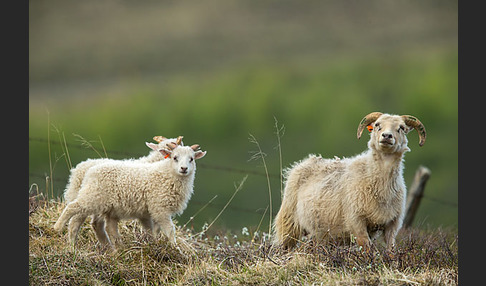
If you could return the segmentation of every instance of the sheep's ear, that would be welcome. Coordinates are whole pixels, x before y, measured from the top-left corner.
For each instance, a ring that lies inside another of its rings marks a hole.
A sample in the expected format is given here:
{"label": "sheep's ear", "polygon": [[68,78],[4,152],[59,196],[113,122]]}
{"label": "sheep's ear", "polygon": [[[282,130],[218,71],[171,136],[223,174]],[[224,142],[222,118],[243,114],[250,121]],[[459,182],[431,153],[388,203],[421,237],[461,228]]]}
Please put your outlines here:
{"label": "sheep's ear", "polygon": [[166,149],[160,149],[158,150],[164,157],[165,160],[166,158],[170,157],[170,156],[172,152]]}
{"label": "sheep's ear", "polygon": [[379,112],[372,112],[364,117],[361,121],[358,127],[357,132],[357,138],[360,139],[362,133],[365,128],[375,122],[383,113]]}
{"label": "sheep's ear", "polygon": [[208,151],[196,151],[195,154],[195,159],[199,159],[205,156],[207,152]]}
{"label": "sheep's ear", "polygon": [[148,146],[146,147],[148,147],[153,150],[156,151],[158,151],[158,144],[151,143],[147,142],[144,143]]}

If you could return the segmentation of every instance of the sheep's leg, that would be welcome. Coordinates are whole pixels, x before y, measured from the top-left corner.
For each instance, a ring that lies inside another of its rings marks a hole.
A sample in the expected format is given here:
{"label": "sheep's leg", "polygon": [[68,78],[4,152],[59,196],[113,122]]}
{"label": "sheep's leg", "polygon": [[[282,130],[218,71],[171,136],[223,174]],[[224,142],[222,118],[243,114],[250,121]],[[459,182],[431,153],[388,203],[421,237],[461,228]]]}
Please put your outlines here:
{"label": "sheep's leg", "polygon": [[358,220],[354,225],[351,232],[356,238],[356,241],[359,246],[361,246],[364,251],[368,252],[370,251],[371,243],[366,224],[365,220]]}
{"label": "sheep's leg", "polygon": [[80,229],[85,220],[86,220],[87,216],[83,214],[75,214],[71,219],[69,222],[68,229],[68,234],[69,240],[73,246],[75,244],[77,240],[77,236]]}
{"label": "sheep's leg", "polygon": [[75,215],[82,212],[82,209],[79,203],[75,200],[67,205],[59,218],[56,222],[54,226],[54,230],[59,231],[61,231],[66,223]]}
{"label": "sheep's leg", "polygon": [[141,223],[144,229],[151,234],[155,233],[154,232],[154,224],[151,218],[139,218],[139,220]]}
{"label": "sheep's leg", "polygon": [[172,221],[171,216],[170,214],[162,214],[153,217],[155,223],[159,225],[162,231],[168,239],[171,244],[176,245],[175,227]]}
{"label": "sheep's leg", "polygon": [[357,235],[357,244],[362,247],[362,248],[365,252],[369,252],[370,250],[371,245],[369,237],[367,234],[360,234],[362,235]]}
{"label": "sheep's leg", "polygon": [[153,226],[152,233],[156,235],[160,232],[161,229],[160,226],[151,219]]}
{"label": "sheep's leg", "polygon": [[114,245],[118,245],[121,241],[121,237],[118,231],[118,225],[119,219],[116,217],[105,215],[105,221],[106,225],[105,228],[110,240]]}
{"label": "sheep's leg", "polygon": [[95,232],[96,236],[103,247],[110,245],[110,241],[107,234],[105,230],[105,220],[103,216],[97,215],[93,215],[91,223],[92,227]]}
{"label": "sheep's leg", "polygon": [[398,219],[394,219],[385,226],[384,235],[384,239],[387,246],[387,251],[391,253],[393,252],[395,245],[395,238],[400,228],[400,223]]}

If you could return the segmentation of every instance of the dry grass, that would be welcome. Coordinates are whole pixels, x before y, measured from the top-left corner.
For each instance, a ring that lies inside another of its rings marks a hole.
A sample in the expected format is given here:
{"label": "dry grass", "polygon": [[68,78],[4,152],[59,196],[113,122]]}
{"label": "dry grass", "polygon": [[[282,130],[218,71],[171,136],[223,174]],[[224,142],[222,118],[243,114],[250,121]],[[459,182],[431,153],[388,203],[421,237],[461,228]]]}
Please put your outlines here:
{"label": "dry grass", "polygon": [[398,249],[393,258],[385,254],[384,247],[380,244],[369,254],[363,253],[354,246],[333,243],[326,245],[316,245],[311,241],[302,242],[298,248],[290,252],[274,249],[269,244],[267,235],[261,232],[252,241],[254,234],[246,231],[236,233],[219,231],[209,237],[204,234],[197,234],[187,229],[177,228],[177,238],[181,251],[168,245],[163,237],[155,239],[144,232],[136,222],[120,222],[120,232],[123,238],[123,246],[116,251],[102,251],[87,220],[82,229],[75,249],[67,241],[67,235],[54,232],[52,227],[65,205],[58,201],[46,201],[39,196],[29,200],[29,284],[34,285],[218,285],[432,285],[458,285],[458,240],[457,233],[442,230],[426,231],[415,229],[400,232],[398,239]]}

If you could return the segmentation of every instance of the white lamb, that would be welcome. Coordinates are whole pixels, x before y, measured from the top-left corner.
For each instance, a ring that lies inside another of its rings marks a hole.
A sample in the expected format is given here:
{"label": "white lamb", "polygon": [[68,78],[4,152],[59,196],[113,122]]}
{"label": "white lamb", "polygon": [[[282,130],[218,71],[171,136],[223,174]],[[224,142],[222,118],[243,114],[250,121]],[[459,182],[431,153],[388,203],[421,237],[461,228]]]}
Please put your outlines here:
{"label": "white lamb", "polygon": [[274,222],[274,244],[287,248],[293,247],[301,237],[307,234],[320,242],[333,238],[355,237],[358,244],[368,251],[371,244],[369,233],[384,230],[384,239],[389,251],[393,249],[396,236],[402,225],[404,214],[406,195],[406,188],[403,177],[403,157],[405,152],[410,151],[406,134],[414,128],[418,131],[420,140],[419,145],[424,145],[426,138],[426,132],[423,124],[415,117],[408,115],[399,116],[374,112],[365,116],[358,126],[357,136],[358,140],[366,126],[370,132],[369,149],[354,157],[341,159],[325,159],[320,156],[311,155],[287,169],[285,173],[286,180],[282,204]]}
{"label": "white lamb", "polygon": [[[82,181],[84,177],[87,170],[97,164],[114,161],[121,161],[117,160],[108,158],[99,158],[95,159],[88,159],[76,165],[76,167],[70,170],[70,176],[64,192],[64,197],[66,204],[72,201],[76,198],[81,187]],[[153,139],[158,143],[158,147],[162,148],[166,148],[168,143],[175,143],[179,145],[183,145],[182,140],[183,136],[179,136],[178,138],[166,138],[162,136],[155,136]],[[148,155],[141,157],[137,159],[125,159],[128,160],[137,160],[135,161],[150,163],[162,160],[164,157],[160,152],[152,150]]]}
{"label": "white lamb", "polygon": [[[88,159],[76,165],[76,167],[70,170],[70,176],[64,194],[65,203],[68,204],[76,199],[86,173],[90,168],[101,163],[122,161],[108,158],[98,158],[96,159]],[[131,161],[145,163],[151,163],[165,159],[164,157],[157,149],[167,148],[168,143],[174,143],[178,145],[183,145],[182,140],[183,136],[179,136],[176,138],[167,138],[163,136],[156,136],[152,138],[159,144],[148,143],[146,144],[151,144],[151,149],[153,149],[148,155],[135,159],[124,159]],[[99,241],[103,245],[108,245],[110,239],[105,231],[106,220],[109,219],[115,220],[112,218],[101,216],[92,216],[91,224]],[[140,217],[139,220],[144,228],[149,231],[153,232],[158,230],[157,226],[155,225],[150,217]],[[110,221],[110,225],[118,224],[118,221]],[[83,219],[80,217],[76,217],[72,220]],[[111,237],[112,241],[117,238]]]}
{"label": "white lamb", "polygon": [[108,244],[118,243],[119,238],[117,224],[112,224],[120,219],[143,218],[150,218],[161,227],[162,231],[168,238],[170,242],[175,243],[175,228],[172,222],[172,216],[183,212],[192,194],[196,168],[195,160],[205,157],[206,151],[198,151],[199,145],[185,146],[179,146],[173,143],[168,144],[169,149],[158,149],[154,144],[146,143],[148,147],[160,152],[164,157],[168,156],[171,160],[164,160],[148,164],[139,162],[129,161],[107,162],[94,166],[87,171],[77,198],[68,204],[54,226],[55,230],[60,231],[71,218],[68,229],[70,241],[74,244],[80,227],[88,215],[109,217],[106,221],[106,230],[109,236],[116,239]]}

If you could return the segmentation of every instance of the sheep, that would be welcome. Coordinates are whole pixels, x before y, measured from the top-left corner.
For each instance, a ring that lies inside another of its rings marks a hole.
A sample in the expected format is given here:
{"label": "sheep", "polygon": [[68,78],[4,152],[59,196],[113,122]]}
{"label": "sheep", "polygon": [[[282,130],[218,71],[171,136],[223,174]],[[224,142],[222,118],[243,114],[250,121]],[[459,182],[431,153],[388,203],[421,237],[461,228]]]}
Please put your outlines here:
{"label": "sheep", "polygon": [[[78,164],[75,168],[71,169],[71,173],[64,194],[65,203],[67,204],[71,202],[76,198],[81,187],[82,181],[88,169],[98,164],[107,162],[120,161],[107,158],[99,158],[97,159],[89,159]],[[157,145],[150,142],[152,151],[147,155],[136,159],[127,159],[127,160],[150,163],[165,159],[160,152],[154,149],[156,147],[162,148],[167,147],[168,144],[172,142],[178,145],[183,145],[182,140],[183,136],[179,136],[176,138],[166,138],[163,136],[154,136],[152,139],[159,143]],[[108,217],[98,216],[93,216],[91,222],[93,228],[98,239],[102,245],[109,245],[109,239],[105,231],[105,224]],[[150,232],[154,232],[154,224],[151,218],[141,217],[139,219],[143,227]],[[118,221],[112,221],[108,224],[113,225],[118,223]],[[82,217],[77,217],[73,220],[80,219]]]}
{"label": "sheep", "polygon": [[[67,221],[71,220],[68,228],[69,240],[74,246],[78,230],[88,215],[108,217],[106,228],[109,236],[114,238],[114,241],[108,241],[109,245],[117,244],[119,240],[117,225],[110,222],[116,222],[120,219],[143,218],[152,218],[160,227],[171,243],[175,244],[175,228],[172,222],[172,216],[183,212],[192,194],[196,167],[195,160],[202,158],[206,155],[206,151],[198,150],[200,145],[180,146],[170,142],[167,149],[159,149],[155,144],[145,143],[148,147],[159,152],[164,156],[170,157],[170,160],[164,160],[148,164],[139,162],[129,161],[106,162],[92,167],[87,171],[77,198],[66,206],[53,228],[57,231],[61,231]],[[153,235],[158,234],[154,230]]]}
{"label": "sheep", "polygon": [[[97,164],[106,162],[115,161],[117,160],[106,158],[98,158],[96,159],[88,159],[76,165],[76,167],[70,170],[70,176],[63,195],[65,200],[66,204],[72,201],[76,198],[80,188],[81,188],[81,184],[85,174],[88,169]],[[152,163],[164,159],[160,152],[152,150],[148,155],[141,157],[137,159],[127,159],[130,160],[137,160],[140,162]],[[171,138],[169,139],[162,136],[154,136],[153,139],[157,142],[160,148],[165,147],[171,142],[184,145],[182,141],[183,136],[179,136],[178,138]]]}
{"label": "sheep", "polygon": [[370,234],[379,234],[378,230],[383,231],[387,251],[393,252],[396,235],[401,227],[404,216],[406,189],[403,177],[403,157],[405,152],[410,151],[406,134],[415,128],[419,134],[419,146],[423,146],[426,140],[425,126],[415,116],[405,115],[400,116],[374,112],[365,116],[359,124],[357,134],[358,140],[366,126],[370,132],[370,138],[367,150],[351,158],[341,158],[327,159],[311,154],[306,158],[295,163],[284,171],[285,185],[281,206],[275,218],[273,226],[273,244],[286,249],[292,249],[303,235],[308,235],[317,241],[324,242],[332,238],[337,239],[350,238],[368,252],[371,245]]}

